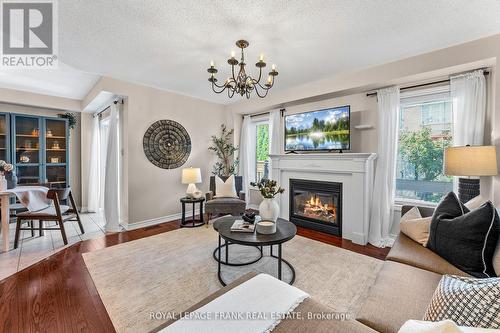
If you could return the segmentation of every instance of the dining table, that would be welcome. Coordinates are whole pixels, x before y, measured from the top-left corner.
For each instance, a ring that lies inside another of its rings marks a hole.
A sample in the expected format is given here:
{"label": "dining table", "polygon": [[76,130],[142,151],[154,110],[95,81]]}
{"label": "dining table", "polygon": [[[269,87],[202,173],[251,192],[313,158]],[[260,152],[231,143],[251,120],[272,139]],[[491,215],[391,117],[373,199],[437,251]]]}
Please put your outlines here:
{"label": "dining table", "polygon": [[38,211],[46,208],[51,205],[51,200],[47,198],[48,187],[42,186],[36,186],[18,186],[14,188],[0,191],[0,214],[1,224],[2,244],[2,251],[5,252],[9,251],[10,246],[9,237],[10,207],[11,196],[16,196],[20,203],[30,211]]}

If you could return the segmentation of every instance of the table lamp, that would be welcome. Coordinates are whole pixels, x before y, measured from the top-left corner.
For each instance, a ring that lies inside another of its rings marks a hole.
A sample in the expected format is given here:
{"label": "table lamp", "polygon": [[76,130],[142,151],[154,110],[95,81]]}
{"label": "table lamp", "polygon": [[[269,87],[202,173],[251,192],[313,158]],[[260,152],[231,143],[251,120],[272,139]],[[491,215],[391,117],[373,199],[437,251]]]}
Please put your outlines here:
{"label": "table lamp", "polygon": [[191,168],[186,168],[182,170],[182,184],[189,184],[186,191],[186,196],[190,198],[197,198],[200,196],[201,192],[196,188],[195,183],[201,183],[202,181],[200,168],[195,168],[189,167]]}
{"label": "table lamp", "polygon": [[490,176],[497,175],[497,169],[496,146],[468,146],[452,147],[446,148],[444,154],[444,174],[454,176],[468,176],[469,178],[459,177],[458,191],[460,200],[464,203],[480,194],[480,178],[470,178],[472,176],[476,177],[483,176]]}

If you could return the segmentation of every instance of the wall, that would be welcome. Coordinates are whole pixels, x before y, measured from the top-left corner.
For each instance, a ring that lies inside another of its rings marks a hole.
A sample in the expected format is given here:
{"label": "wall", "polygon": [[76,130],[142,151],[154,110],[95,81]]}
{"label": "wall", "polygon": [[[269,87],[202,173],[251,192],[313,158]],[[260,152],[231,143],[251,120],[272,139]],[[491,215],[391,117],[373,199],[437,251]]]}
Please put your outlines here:
{"label": "wall", "polygon": [[[70,182],[77,206],[81,206],[81,167],[80,169],[81,161],[81,153],[80,151],[81,143],[80,139],[81,135],[80,131],[81,129],[80,113],[76,113],[78,123],[75,129],[72,130],[70,134]],[[43,108],[19,105],[3,103],[0,103],[0,112],[5,112],[25,114],[45,116],[57,117],[57,114],[65,111]],[[36,101],[32,99],[31,103],[36,103]]]}
{"label": "wall", "polygon": [[[181,168],[192,166],[201,168],[203,183],[196,186],[204,191],[207,191],[212,166],[215,161],[215,157],[208,149],[211,135],[218,134],[222,123],[232,126],[232,117],[221,105],[158,89],[107,78],[103,78],[92,90],[83,103],[88,103],[103,90],[125,98],[125,104],[123,114],[124,147],[123,152],[124,174],[126,186],[124,190],[128,192],[128,221],[123,221],[130,226],[139,223],[146,224],[178,218],[181,208],[179,200],[185,193],[187,185],[181,184]],[[190,135],[192,144],[190,157],[183,167],[169,170],[159,168],[150,163],[144,154],[142,144],[143,136],[149,126],[156,121],[162,119],[168,119],[176,121],[183,125]],[[84,130],[82,138],[83,143],[89,142],[90,130]],[[85,116],[85,124],[89,123],[89,116]],[[86,172],[82,179],[86,179]]]}
{"label": "wall", "polygon": [[[286,108],[286,115],[289,115],[304,112],[339,106],[350,105],[351,113],[351,148],[350,152],[357,153],[368,153],[377,152],[377,133],[375,128],[377,127],[377,103],[376,98],[367,96],[363,93],[333,98],[329,98],[319,101],[296,105],[291,106]],[[356,125],[373,125],[375,127],[371,129],[361,130],[354,129]],[[285,133],[280,133],[282,139]],[[285,152],[282,144],[282,153]]]}
{"label": "wall", "polygon": [[81,112],[81,101],[73,99],[39,94],[17,90],[8,89],[4,88],[0,88],[0,102],[30,106],[34,106],[42,108],[63,110],[75,112]]}
{"label": "wall", "polygon": [[[377,152],[377,134],[376,130],[377,124],[377,102],[375,97],[369,97],[364,93],[359,93],[340,97],[330,98],[302,104],[298,104],[286,107],[286,115],[290,115],[305,112],[346,105],[350,105],[351,111],[351,148],[350,152],[359,153],[368,153]],[[249,189],[250,203],[251,207],[254,208],[258,206],[262,199],[259,192],[254,189]],[[354,127],[358,125],[370,125],[375,126],[371,129],[359,130]],[[280,137],[283,141],[284,119],[282,120]],[[281,153],[284,153],[284,144],[280,141]],[[238,125],[235,122],[235,128],[241,127],[241,120]],[[234,117],[237,119],[242,117]]]}
{"label": "wall", "polygon": [[[363,94],[371,90],[396,84],[403,85],[431,82],[449,77],[449,75],[483,67],[490,67],[490,74],[487,79],[489,87],[485,138],[485,144],[495,144],[500,152],[500,103],[496,103],[496,97],[500,95],[500,77],[497,73],[498,65],[500,58],[500,34],[400,60],[352,72],[347,72],[312,82],[308,82],[290,89],[273,91],[264,99],[254,99],[236,102],[227,106],[226,109],[237,114],[258,113],[265,111],[285,107],[290,113],[295,109],[307,109],[303,106],[330,104],[332,98],[353,98],[357,94]],[[500,200],[500,176],[494,177],[481,177],[481,192],[498,204]],[[353,142],[353,151],[375,151],[376,130],[360,133],[359,145]],[[358,121],[365,123],[366,119],[372,121],[373,112],[361,112],[357,120],[353,113],[353,122]],[[372,102],[368,102],[366,110],[374,110]],[[500,166],[500,153],[497,157]],[[357,135],[354,129],[352,135]],[[275,88],[279,87],[278,80]]]}

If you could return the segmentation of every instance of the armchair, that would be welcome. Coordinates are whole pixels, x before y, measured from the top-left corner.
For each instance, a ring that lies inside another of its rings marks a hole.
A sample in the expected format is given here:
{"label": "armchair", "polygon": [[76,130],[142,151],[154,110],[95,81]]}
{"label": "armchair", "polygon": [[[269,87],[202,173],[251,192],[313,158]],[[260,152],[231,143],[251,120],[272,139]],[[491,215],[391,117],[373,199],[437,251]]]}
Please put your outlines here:
{"label": "armchair", "polygon": [[[243,214],[246,209],[245,194],[242,190],[242,176],[235,176],[235,187],[238,198],[224,197],[219,198],[215,198],[216,194],[215,176],[211,176],[210,179],[209,191],[206,195],[206,199],[205,208],[209,221],[213,214],[229,214],[237,216]],[[226,181],[227,177],[219,177],[224,181]]]}

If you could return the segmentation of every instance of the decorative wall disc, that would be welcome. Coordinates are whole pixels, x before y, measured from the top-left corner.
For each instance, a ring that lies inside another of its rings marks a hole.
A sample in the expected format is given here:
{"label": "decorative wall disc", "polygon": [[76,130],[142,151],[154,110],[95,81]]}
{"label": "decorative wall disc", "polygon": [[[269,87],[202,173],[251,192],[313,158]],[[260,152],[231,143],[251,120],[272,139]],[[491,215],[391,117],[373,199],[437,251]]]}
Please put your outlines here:
{"label": "decorative wall disc", "polygon": [[158,167],[165,169],[173,169],[182,166],[187,160],[191,151],[191,142],[189,134],[181,124],[171,120],[159,120],[152,124],[145,133],[143,139],[143,147],[145,154],[149,161]]}

